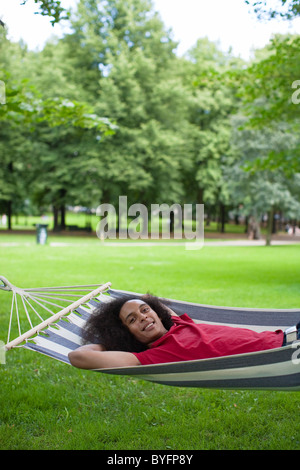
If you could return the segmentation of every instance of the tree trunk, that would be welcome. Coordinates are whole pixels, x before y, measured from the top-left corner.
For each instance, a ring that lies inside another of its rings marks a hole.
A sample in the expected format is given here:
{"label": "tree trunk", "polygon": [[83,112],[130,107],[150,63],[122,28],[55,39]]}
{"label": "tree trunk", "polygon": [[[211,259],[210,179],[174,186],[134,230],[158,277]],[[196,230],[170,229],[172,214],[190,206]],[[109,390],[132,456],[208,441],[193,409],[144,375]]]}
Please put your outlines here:
{"label": "tree trunk", "polygon": [[173,234],[174,234],[174,220],[175,218],[174,213],[172,210],[170,213],[169,227],[170,225],[170,235]]}
{"label": "tree trunk", "polygon": [[7,218],[8,230],[11,230],[12,228],[12,201],[8,201],[7,206]]}
{"label": "tree trunk", "polygon": [[66,220],[65,205],[61,205],[60,210],[61,217],[61,221],[60,226],[62,230],[65,230],[66,226]]}
{"label": "tree trunk", "polygon": [[57,231],[59,230],[58,217],[59,212],[58,207],[54,205],[53,208],[53,220],[54,222],[53,231]]}
{"label": "tree trunk", "polygon": [[268,213],[267,231],[266,240],[266,246],[270,246],[271,245],[271,241],[273,226],[274,208],[272,207]]}
{"label": "tree trunk", "polygon": [[225,233],[226,214],[226,207],[222,202],[220,205],[220,225],[221,223],[220,231],[221,233]]}

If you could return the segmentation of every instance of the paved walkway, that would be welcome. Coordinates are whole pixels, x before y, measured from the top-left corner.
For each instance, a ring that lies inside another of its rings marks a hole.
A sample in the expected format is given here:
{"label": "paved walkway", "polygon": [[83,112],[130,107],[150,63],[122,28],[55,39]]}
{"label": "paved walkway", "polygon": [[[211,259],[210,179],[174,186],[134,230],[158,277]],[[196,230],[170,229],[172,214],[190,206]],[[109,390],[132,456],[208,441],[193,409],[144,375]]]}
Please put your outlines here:
{"label": "paved walkway", "polygon": [[[187,242],[183,241],[179,242],[173,241],[145,241],[139,241],[135,242],[131,241],[108,241],[101,242],[99,239],[99,243],[104,247],[150,247],[167,246],[186,247],[190,246],[191,249],[196,249],[198,244],[194,241]],[[261,240],[235,240],[211,241],[213,240],[205,241],[204,239],[204,244],[200,243],[197,248],[221,247],[246,247],[265,246],[266,244],[265,240]],[[279,246],[300,244],[300,240],[272,240],[271,244],[272,246],[277,245]],[[75,245],[70,242],[51,242],[50,240],[49,244],[54,247],[73,246]],[[86,243],[84,242],[79,244],[81,246],[86,245]],[[78,246],[77,242],[76,245]]]}
{"label": "paved walkway", "polygon": [[[181,246],[192,245],[196,243],[194,240],[189,242],[187,241],[175,242],[177,241],[152,241],[151,240],[147,241],[127,242],[113,241],[114,242],[109,241],[99,242],[106,246],[121,246],[126,247],[131,246],[149,246],[153,247],[158,246]],[[265,246],[266,244],[265,239],[257,240],[229,240],[217,241],[211,240],[207,241],[204,239],[203,247],[223,247],[234,246],[238,247]],[[291,245],[300,244],[300,240],[296,241],[292,240],[272,240],[270,245]],[[59,246],[59,242],[54,244]]]}
{"label": "paved walkway", "polygon": [[[230,247],[234,246],[238,247],[265,246],[266,242],[264,238],[257,240],[249,240],[246,234],[237,234],[227,233],[223,234],[219,233],[212,233],[209,232],[205,234],[203,247]],[[191,249],[195,243],[195,240],[188,241],[180,240],[151,240],[149,237],[149,240],[128,241],[106,240],[104,242],[98,241],[101,246],[135,247],[142,246],[152,247],[159,246],[184,246],[191,245]],[[89,234],[89,236],[84,236],[79,243],[79,240],[74,243],[70,241],[70,234],[60,235],[60,240],[52,241],[52,233],[49,231],[47,244],[54,247],[74,246],[75,244],[78,246],[84,246],[88,244],[88,239],[93,238],[97,243],[97,238],[95,234]],[[300,236],[290,236],[286,234],[279,235],[273,235],[271,241],[272,246],[276,245],[276,246],[300,244]],[[14,241],[8,242],[9,241],[2,242],[0,237],[0,247],[25,246],[36,244],[35,233],[36,232],[30,231],[33,237],[32,241],[18,241],[14,237]],[[22,234],[18,231],[12,231],[11,235]],[[64,241],[64,235],[68,236],[68,241]],[[78,239],[80,235],[78,235],[73,237]],[[4,232],[0,231],[0,235]]]}
{"label": "paved walkway", "polygon": [[[213,241],[209,241],[205,242],[205,246],[265,246],[267,242],[263,239],[259,240],[235,240]],[[289,245],[300,244],[300,239],[298,240],[271,240],[271,245]]]}

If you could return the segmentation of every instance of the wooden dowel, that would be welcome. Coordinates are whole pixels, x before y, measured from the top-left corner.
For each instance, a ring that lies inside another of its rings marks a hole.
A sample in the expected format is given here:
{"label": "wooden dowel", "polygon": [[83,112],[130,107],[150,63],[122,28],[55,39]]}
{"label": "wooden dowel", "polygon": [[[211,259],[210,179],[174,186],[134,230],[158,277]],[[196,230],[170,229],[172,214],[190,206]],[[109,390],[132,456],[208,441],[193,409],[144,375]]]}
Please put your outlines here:
{"label": "wooden dowel", "polygon": [[74,302],[67,307],[50,317],[38,325],[29,330],[25,333],[14,340],[6,344],[4,348],[6,351],[16,346],[41,331],[46,327],[60,319],[62,317],[66,315],[91,299],[111,287],[111,283],[109,282],[105,284],[100,286],[88,294],[87,294],[78,300]]}

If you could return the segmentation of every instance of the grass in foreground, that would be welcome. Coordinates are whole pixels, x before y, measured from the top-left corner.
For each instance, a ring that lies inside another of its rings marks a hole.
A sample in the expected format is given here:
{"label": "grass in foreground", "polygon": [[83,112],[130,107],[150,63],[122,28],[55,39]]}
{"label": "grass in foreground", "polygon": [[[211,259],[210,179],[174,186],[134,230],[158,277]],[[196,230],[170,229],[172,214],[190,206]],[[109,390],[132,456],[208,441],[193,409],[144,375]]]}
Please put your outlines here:
{"label": "grass in foreground", "polygon": [[[1,387],[0,430],[0,449],[143,449],[160,450],[225,449],[300,449],[299,393],[187,389],[162,386],[123,377],[114,377],[94,372],[81,371],[26,350],[14,350],[7,354],[7,364],[0,366]],[[225,247],[206,247],[198,251],[187,251],[182,247],[104,247],[97,240],[75,239],[63,239],[69,246],[36,246],[34,237],[16,236],[0,236],[0,272],[12,282],[20,287],[81,284],[111,281],[114,288],[139,292],[150,291],[158,295],[209,304],[254,307],[297,308],[300,302],[299,276],[300,246],[239,248]],[[10,305],[8,293],[0,292],[0,339],[6,338]],[[3,246],[4,242],[15,243],[15,246]]]}

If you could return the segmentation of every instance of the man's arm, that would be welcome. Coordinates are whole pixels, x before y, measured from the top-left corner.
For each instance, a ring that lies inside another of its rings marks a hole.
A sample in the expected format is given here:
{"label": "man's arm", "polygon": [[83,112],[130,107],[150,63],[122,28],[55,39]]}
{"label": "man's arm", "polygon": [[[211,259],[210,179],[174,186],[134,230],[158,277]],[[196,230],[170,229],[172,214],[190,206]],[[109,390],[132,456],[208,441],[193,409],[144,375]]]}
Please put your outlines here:
{"label": "man's arm", "polygon": [[178,316],[171,308],[164,304],[164,307],[168,310],[172,317],[173,316]]}
{"label": "man's arm", "polygon": [[85,369],[97,369],[118,367],[122,367],[135,366],[140,365],[140,361],[136,357],[134,354],[128,352],[118,351],[106,351],[102,345],[98,344],[91,344],[80,347],[73,351],[68,354],[69,359],[72,365],[78,368]]}

